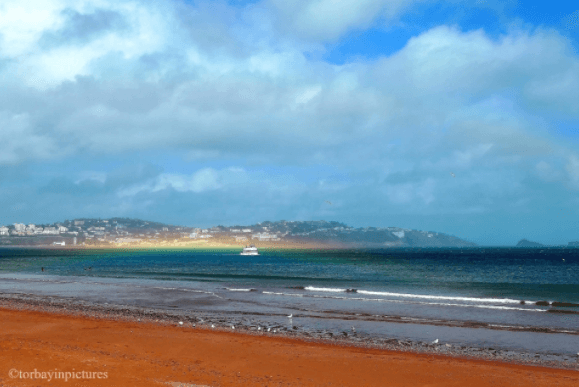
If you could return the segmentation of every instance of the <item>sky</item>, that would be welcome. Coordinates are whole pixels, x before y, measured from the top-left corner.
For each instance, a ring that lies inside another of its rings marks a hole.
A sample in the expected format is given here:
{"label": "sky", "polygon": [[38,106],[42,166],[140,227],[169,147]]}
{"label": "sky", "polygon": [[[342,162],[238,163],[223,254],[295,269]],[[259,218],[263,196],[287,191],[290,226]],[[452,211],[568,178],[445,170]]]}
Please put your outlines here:
{"label": "sky", "polygon": [[483,245],[513,245],[523,238],[547,244],[566,244],[579,238],[579,7],[571,2],[495,0],[302,0],[221,1],[147,0],[2,0],[0,8],[0,226],[17,222],[41,224],[83,217],[129,217],[186,226],[245,225],[270,220],[335,220],[356,227],[398,227],[446,233]]}

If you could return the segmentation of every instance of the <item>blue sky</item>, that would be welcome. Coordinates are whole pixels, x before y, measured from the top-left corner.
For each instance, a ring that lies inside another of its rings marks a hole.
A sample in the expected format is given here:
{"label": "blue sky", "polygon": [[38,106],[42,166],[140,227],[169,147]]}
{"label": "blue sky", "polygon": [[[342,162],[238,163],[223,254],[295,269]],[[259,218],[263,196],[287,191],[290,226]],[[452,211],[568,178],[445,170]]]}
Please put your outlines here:
{"label": "blue sky", "polygon": [[579,100],[579,7],[568,2],[390,0],[238,1],[32,0],[28,3],[6,0],[0,8],[0,224],[51,222],[81,217],[131,217],[192,226],[249,224],[266,220],[338,220],[354,226],[394,226],[448,233],[485,245],[513,245],[522,237],[548,244],[562,244],[579,239]]}

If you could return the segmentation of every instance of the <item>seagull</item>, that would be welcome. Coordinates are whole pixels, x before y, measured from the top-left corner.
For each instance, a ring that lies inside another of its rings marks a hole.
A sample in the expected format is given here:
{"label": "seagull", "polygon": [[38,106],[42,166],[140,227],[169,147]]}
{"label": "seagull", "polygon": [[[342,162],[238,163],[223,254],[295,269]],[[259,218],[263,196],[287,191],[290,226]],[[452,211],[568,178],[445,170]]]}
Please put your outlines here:
{"label": "seagull", "polygon": [[271,328],[268,328],[267,331],[270,332]]}
{"label": "seagull", "polygon": [[211,328],[215,328],[215,325],[213,324],[211,324]]}
{"label": "seagull", "polygon": [[291,315],[287,316],[289,319],[292,319],[293,315],[294,314],[289,314]]}
{"label": "seagull", "polygon": [[352,329],[352,332],[356,332],[355,328],[353,325],[351,329]]}
{"label": "seagull", "polygon": [[432,342],[434,344],[438,344],[439,343],[439,339],[437,339]]}
{"label": "seagull", "polygon": [[453,172],[450,172],[450,174],[454,179],[455,175]]}
{"label": "seagull", "polygon": [[257,330],[261,330],[261,327],[258,326]]}
{"label": "seagull", "polygon": [[232,325],[231,328],[233,330],[236,328]]}
{"label": "seagull", "polygon": [[179,325],[181,325],[182,327],[183,323],[182,320],[181,322],[180,320]]}

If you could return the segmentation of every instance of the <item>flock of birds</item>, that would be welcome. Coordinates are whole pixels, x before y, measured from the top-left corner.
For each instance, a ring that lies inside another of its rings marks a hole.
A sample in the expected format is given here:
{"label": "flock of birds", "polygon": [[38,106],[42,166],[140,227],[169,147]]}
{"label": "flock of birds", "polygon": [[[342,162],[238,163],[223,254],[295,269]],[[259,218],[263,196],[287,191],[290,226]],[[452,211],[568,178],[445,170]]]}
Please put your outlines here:
{"label": "flock of birds", "polygon": [[[355,335],[356,331],[356,330],[355,326],[351,326],[351,330]],[[439,343],[439,339],[435,339],[432,343],[433,344],[437,344]],[[290,322],[293,317],[293,314],[291,314],[286,317],[290,319]],[[215,324],[212,323],[211,326],[212,330],[216,328]],[[262,330],[262,326],[258,326],[257,328],[258,332]],[[271,332],[273,328],[269,327],[268,326],[267,331],[267,332]],[[183,326],[185,324],[181,321],[177,324],[179,324],[179,326]],[[231,324],[230,328],[235,331],[235,326]],[[273,329],[273,333],[277,333],[277,329]],[[200,322],[202,323],[203,321],[201,318]],[[579,352],[578,355],[579,357]]]}

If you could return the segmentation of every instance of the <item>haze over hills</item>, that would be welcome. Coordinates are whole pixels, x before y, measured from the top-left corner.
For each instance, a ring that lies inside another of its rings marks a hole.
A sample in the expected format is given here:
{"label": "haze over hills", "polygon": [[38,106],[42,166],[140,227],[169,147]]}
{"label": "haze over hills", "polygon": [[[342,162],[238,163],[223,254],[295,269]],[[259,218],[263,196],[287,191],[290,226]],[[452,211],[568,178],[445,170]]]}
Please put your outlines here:
{"label": "haze over hills", "polygon": [[219,226],[206,229],[171,225],[135,219],[123,218],[97,219],[81,218],[52,224],[34,225],[17,224],[0,227],[0,245],[22,245],[71,244],[137,244],[142,242],[163,243],[191,240],[213,240],[243,242],[290,242],[321,243],[346,247],[469,247],[475,244],[453,236],[431,231],[414,230],[395,227],[379,228],[374,227],[354,228],[343,223],[332,221],[267,221],[247,226],[239,225],[229,227]]}

